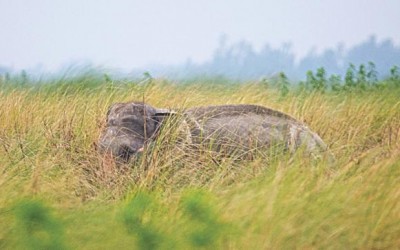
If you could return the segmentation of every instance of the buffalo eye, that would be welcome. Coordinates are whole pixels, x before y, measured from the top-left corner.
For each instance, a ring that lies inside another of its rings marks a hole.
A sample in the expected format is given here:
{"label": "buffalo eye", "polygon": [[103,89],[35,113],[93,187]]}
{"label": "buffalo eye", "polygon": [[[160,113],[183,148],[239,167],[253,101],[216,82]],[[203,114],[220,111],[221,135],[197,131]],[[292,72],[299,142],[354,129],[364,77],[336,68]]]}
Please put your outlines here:
{"label": "buffalo eye", "polygon": [[116,125],[116,120],[113,118],[108,120],[109,125],[114,126]]}
{"label": "buffalo eye", "polygon": [[131,118],[122,118],[121,121],[123,123],[129,123],[133,122],[133,119]]}
{"label": "buffalo eye", "polygon": [[136,120],[137,120],[135,116],[128,116],[130,117],[125,117],[121,119],[121,122],[124,123],[134,123],[135,121]]}

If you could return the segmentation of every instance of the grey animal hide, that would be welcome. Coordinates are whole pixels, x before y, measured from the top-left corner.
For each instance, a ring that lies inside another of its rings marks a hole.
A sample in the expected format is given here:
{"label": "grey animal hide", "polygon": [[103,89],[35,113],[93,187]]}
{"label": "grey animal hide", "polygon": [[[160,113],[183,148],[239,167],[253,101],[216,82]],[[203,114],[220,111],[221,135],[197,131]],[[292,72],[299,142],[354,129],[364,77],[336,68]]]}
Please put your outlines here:
{"label": "grey animal hide", "polygon": [[228,155],[237,152],[244,152],[252,150],[267,150],[274,147],[287,151],[294,152],[301,147],[309,154],[317,155],[326,150],[327,147],[320,137],[305,125],[287,114],[261,106],[253,105],[231,105],[196,107],[178,113],[171,110],[155,108],[147,104],[138,102],[112,104],[108,112],[106,126],[99,139],[99,146],[100,152],[111,152],[113,156],[125,160],[143,151],[144,146],[155,140],[158,135],[160,129],[169,117],[178,117],[176,125],[180,135],[180,143],[196,146],[202,145],[216,152],[223,152]]}

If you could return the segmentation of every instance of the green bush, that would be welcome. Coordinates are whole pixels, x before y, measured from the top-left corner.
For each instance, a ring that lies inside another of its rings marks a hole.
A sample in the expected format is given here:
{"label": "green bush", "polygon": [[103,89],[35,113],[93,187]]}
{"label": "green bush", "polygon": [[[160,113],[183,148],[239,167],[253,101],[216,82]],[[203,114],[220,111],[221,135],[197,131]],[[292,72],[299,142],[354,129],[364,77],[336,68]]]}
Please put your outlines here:
{"label": "green bush", "polygon": [[26,200],[19,203],[15,206],[15,216],[17,224],[16,232],[18,232],[18,238],[23,248],[28,249],[65,249],[66,247],[64,241],[63,228],[59,221],[52,215],[49,209],[44,206],[41,202],[32,200]]}

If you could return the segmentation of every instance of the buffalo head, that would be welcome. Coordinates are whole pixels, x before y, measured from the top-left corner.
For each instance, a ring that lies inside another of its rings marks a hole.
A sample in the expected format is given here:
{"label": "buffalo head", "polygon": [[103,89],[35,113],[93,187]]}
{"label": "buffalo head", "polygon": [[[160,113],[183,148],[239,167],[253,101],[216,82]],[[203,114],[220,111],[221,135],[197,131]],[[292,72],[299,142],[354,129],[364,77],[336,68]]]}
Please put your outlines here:
{"label": "buffalo head", "polygon": [[155,137],[160,127],[162,120],[172,112],[165,109],[158,109],[150,106],[144,103],[136,102],[131,102],[129,103],[117,103],[112,105],[108,110],[106,122],[106,126],[99,140],[99,149],[101,153],[110,152],[113,156],[121,159],[127,161],[131,156],[142,152],[145,145],[147,143]]}

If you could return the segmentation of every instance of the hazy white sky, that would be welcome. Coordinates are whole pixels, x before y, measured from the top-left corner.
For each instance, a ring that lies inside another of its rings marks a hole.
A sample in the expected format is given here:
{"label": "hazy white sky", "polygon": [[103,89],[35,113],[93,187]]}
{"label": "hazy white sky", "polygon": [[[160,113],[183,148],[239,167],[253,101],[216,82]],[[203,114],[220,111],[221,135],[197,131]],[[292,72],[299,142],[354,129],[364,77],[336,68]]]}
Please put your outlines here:
{"label": "hazy white sky", "polygon": [[400,0],[260,0],[204,0],[200,1],[176,0],[108,0],[0,0],[0,65],[14,68],[16,70],[34,67],[39,64],[49,70],[53,70],[66,63],[82,61],[90,61],[100,65],[128,70],[154,63],[160,64],[174,64],[184,62],[189,58],[196,62],[201,62],[210,59],[221,35],[226,34],[230,43],[244,39],[258,48],[267,43],[278,48],[283,42],[291,42],[295,53],[299,56],[305,55],[312,47],[322,48],[333,47],[342,42],[348,47],[367,39],[371,34],[376,34],[378,41],[390,37],[396,45],[400,45]]}

